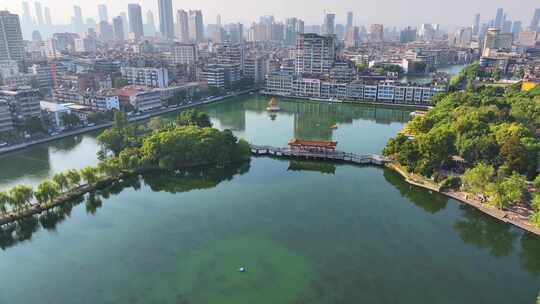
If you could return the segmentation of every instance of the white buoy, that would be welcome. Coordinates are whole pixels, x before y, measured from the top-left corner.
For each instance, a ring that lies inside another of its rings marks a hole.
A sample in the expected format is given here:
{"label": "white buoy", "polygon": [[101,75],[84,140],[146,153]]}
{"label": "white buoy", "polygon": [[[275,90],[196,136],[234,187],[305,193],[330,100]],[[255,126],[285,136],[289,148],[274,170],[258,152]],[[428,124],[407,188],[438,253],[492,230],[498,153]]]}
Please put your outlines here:
{"label": "white buoy", "polygon": [[237,270],[240,272],[246,272],[247,269],[245,267],[241,267]]}

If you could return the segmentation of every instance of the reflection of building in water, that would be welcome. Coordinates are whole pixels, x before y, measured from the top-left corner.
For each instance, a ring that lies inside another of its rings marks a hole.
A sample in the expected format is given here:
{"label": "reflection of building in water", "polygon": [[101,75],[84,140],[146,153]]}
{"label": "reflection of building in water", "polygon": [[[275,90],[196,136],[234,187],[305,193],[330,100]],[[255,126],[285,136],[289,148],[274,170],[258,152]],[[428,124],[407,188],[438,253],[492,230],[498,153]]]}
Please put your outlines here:
{"label": "reflection of building in water", "polygon": [[222,128],[229,129],[235,131],[244,131],[246,127],[246,110],[243,103],[237,102],[226,102],[208,108],[202,109],[212,118],[218,120]]}
{"label": "reflection of building in water", "polygon": [[[17,183],[18,180],[29,176],[36,179],[44,179],[48,177],[51,168],[50,163],[49,145],[37,145],[13,154],[7,154],[0,157],[0,184],[9,184],[9,186],[14,186],[10,184],[13,182]],[[2,185],[0,187],[0,191],[4,190]]]}
{"label": "reflection of building in water", "polygon": [[335,163],[322,161],[313,161],[295,160],[291,160],[289,163],[288,171],[308,171],[319,172],[325,174],[330,174],[335,175],[336,167]]}

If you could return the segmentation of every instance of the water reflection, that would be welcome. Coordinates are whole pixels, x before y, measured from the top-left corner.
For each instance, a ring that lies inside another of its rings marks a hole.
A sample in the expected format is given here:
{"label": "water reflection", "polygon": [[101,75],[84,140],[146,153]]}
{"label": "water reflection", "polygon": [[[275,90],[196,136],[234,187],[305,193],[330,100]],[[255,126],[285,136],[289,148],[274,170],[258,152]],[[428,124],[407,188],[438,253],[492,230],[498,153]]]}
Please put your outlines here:
{"label": "water reflection", "polygon": [[291,160],[288,167],[287,171],[307,171],[318,172],[324,174],[328,174],[335,175],[336,169],[336,164],[331,162],[325,162],[305,160]]}
{"label": "water reflection", "polygon": [[45,179],[48,175],[51,167],[50,164],[49,148],[45,145],[38,145],[25,150],[0,156],[1,169],[0,180],[0,184],[8,182],[12,180],[20,179],[26,177],[30,174],[34,177]]}
{"label": "water reflection", "polygon": [[51,231],[55,231],[59,223],[70,217],[72,211],[74,207],[84,202],[86,212],[91,215],[95,215],[103,205],[103,200],[119,194],[127,188],[131,188],[135,190],[141,189],[141,183],[147,185],[154,191],[162,191],[170,193],[177,193],[188,192],[192,190],[205,189],[216,187],[220,182],[231,180],[237,175],[241,175],[247,173],[250,167],[249,161],[218,168],[214,167],[204,167],[179,170],[175,172],[157,171],[146,173],[140,176],[135,175],[128,177],[113,184],[112,185],[80,197],[35,216],[28,217],[12,223],[0,227],[0,248],[4,250],[22,242],[31,240],[33,234],[41,228]]}
{"label": "water reflection", "polygon": [[520,254],[521,268],[537,276],[540,276],[540,239],[538,236],[528,233],[524,233],[521,238],[521,247],[522,249]]}
{"label": "water reflection", "polygon": [[448,199],[441,195],[434,195],[425,190],[417,188],[409,184],[404,181],[402,176],[395,172],[390,170],[384,170],[384,178],[399,191],[402,196],[407,198],[411,201],[418,207],[431,214],[435,214],[445,209],[447,205]]}
{"label": "water reflection", "polygon": [[57,150],[62,151],[70,151],[80,144],[81,144],[83,140],[83,136],[79,134],[79,136],[68,137],[61,140],[54,141],[49,144],[49,146]]}

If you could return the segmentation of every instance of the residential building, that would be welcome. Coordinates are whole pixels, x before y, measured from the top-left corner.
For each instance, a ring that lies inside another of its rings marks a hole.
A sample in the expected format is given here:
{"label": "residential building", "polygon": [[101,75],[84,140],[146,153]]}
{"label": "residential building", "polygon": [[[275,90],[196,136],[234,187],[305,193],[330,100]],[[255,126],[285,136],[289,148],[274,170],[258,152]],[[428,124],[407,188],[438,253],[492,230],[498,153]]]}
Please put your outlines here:
{"label": "residential building", "polygon": [[516,42],[516,44],[520,46],[531,47],[535,47],[537,41],[538,33],[534,31],[524,31],[520,33],[519,32],[518,38]]}
{"label": "residential building", "polygon": [[325,35],[334,35],[335,33],[335,14],[328,13],[330,14],[326,14],[322,28],[322,34]]}
{"label": "residential building", "polygon": [[33,89],[29,87],[18,87],[16,88],[9,88],[0,90],[0,99],[6,100],[10,105],[12,113],[12,117],[17,121],[21,121],[27,119],[36,117],[40,117],[41,113],[39,102],[39,92],[37,89]]}
{"label": "residential building", "polygon": [[0,11],[0,60],[14,60],[20,63],[24,58],[24,49],[22,32],[18,14],[12,14],[8,11]]}
{"label": "residential building", "polygon": [[0,133],[3,132],[7,132],[13,130],[13,123],[9,104],[6,100],[2,99],[0,99]]}
{"label": "residential building", "polygon": [[102,21],[98,23],[98,28],[99,36],[100,40],[104,42],[110,42],[114,40],[115,39],[113,26],[109,23],[106,21]]}
{"label": "residential building", "polygon": [[44,101],[40,101],[40,107],[42,114],[43,119],[48,122],[52,126],[53,126],[57,129],[63,129],[64,127],[63,120],[63,116],[72,113],[69,109],[62,104],[52,102]]}
{"label": "residential building", "polygon": [[513,35],[510,33],[501,33],[501,30],[498,28],[490,28],[487,32],[484,42],[484,46],[482,56],[489,56],[492,52],[500,50],[510,50],[512,46],[513,39]]}
{"label": "residential building", "polygon": [[334,63],[336,56],[336,44],[334,36],[322,36],[315,34],[307,33],[309,34],[300,34],[297,41],[295,69],[297,74],[320,74],[327,73]]}
{"label": "residential building", "polygon": [[153,88],[164,88],[168,86],[169,82],[168,75],[168,71],[166,68],[136,67],[122,67],[121,71],[123,79],[127,81],[131,85],[145,86]]}
{"label": "residential building", "polygon": [[384,41],[384,26],[381,24],[374,24],[370,25],[369,41],[375,43],[379,43]]}
{"label": "residential building", "polygon": [[540,32],[540,8],[536,8],[534,12],[533,19],[532,17],[530,27],[532,31]]}
{"label": "residential building", "polygon": [[180,64],[193,65],[197,63],[198,59],[198,48],[197,44],[176,44],[171,47],[171,64],[175,65]]}
{"label": "residential building", "polygon": [[108,13],[107,6],[104,4],[100,4],[102,5],[98,5],[98,9],[99,21],[101,22],[103,21],[108,22]]}
{"label": "residential building", "polygon": [[148,111],[162,107],[161,96],[160,91],[158,90],[142,86],[126,86],[125,88],[119,89],[115,91],[115,95],[119,97],[120,107],[123,109],[128,109],[132,108],[136,111],[143,112]]}

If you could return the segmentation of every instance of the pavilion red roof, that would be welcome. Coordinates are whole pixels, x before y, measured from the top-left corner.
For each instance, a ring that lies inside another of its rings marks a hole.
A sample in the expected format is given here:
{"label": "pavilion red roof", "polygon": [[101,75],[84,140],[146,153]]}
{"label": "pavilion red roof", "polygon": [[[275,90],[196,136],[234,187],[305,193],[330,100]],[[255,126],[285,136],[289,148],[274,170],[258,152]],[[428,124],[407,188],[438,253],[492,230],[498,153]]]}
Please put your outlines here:
{"label": "pavilion red roof", "polygon": [[316,147],[323,148],[335,149],[337,146],[337,142],[329,141],[317,141],[307,140],[297,139],[293,139],[289,141],[289,145],[296,146]]}

